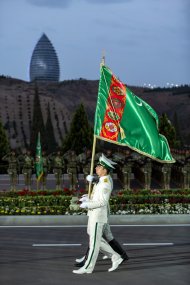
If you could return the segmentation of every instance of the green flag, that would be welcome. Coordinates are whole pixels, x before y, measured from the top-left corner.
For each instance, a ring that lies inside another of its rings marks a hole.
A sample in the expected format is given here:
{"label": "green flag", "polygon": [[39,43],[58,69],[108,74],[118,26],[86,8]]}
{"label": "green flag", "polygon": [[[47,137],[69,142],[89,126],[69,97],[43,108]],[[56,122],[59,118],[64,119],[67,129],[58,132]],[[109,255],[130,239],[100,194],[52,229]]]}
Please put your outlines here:
{"label": "green flag", "polygon": [[37,181],[41,181],[40,180],[43,174],[43,162],[42,155],[41,146],[40,137],[40,133],[38,133],[37,143],[36,148],[36,158],[35,162],[36,174]]}
{"label": "green flag", "polygon": [[126,146],[142,154],[160,162],[169,163],[174,163],[175,161],[171,155],[169,146],[167,140],[163,135],[159,134],[158,128],[159,122],[157,114],[150,105],[138,97],[119,80],[114,76],[110,69],[103,65],[101,68],[101,74],[99,84],[98,96],[95,117],[94,135],[98,138],[113,143]]}

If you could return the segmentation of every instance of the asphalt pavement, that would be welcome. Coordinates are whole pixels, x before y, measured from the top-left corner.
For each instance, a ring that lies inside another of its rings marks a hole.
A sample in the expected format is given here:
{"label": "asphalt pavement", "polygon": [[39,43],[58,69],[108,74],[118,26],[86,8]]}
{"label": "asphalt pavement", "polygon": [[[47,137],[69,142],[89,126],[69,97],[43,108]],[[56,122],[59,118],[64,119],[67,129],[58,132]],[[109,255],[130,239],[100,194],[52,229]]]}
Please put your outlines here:
{"label": "asphalt pavement", "polygon": [[190,224],[183,225],[166,224],[168,225],[116,225],[111,227],[115,238],[122,244],[130,258],[127,262],[124,262],[115,272],[107,272],[111,265],[111,260],[102,260],[102,254],[99,255],[95,268],[92,274],[77,275],[71,272],[74,268],[75,258],[81,257],[84,253],[87,247],[88,239],[86,232],[86,225],[55,225],[53,226],[0,226],[0,285],[66,285],[73,284],[82,285],[107,284],[148,285],[188,285],[190,278]]}

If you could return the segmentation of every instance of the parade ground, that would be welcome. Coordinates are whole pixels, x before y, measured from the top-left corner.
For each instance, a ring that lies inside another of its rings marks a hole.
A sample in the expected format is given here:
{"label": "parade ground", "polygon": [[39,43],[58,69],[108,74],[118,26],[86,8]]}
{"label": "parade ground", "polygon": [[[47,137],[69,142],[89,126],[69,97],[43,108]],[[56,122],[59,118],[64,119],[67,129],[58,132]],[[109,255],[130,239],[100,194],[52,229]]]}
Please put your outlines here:
{"label": "parade ground", "polygon": [[[9,190],[10,188],[10,180],[9,175],[5,174],[1,174],[0,177],[0,190]],[[47,186],[46,184],[47,189],[55,189],[56,185],[55,184],[55,178],[54,174],[48,174],[47,181]],[[21,190],[25,188],[23,173],[18,176],[17,187],[16,185],[17,190]],[[67,174],[63,174],[65,175],[62,175],[62,188],[67,187],[69,187],[69,179]],[[36,190],[37,188],[36,177],[34,173],[32,176],[32,180],[31,189]],[[76,186],[84,187],[84,176],[81,174],[79,174],[78,179],[79,184]]]}
{"label": "parade ground", "polygon": [[0,285],[35,285],[42,284],[46,285],[89,284],[93,285],[102,284],[106,285],[110,284],[114,284],[165,285],[185,285],[189,284],[190,276],[190,224],[120,224],[116,224],[111,226],[114,236],[125,248],[130,259],[119,266],[117,270],[113,272],[107,272],[111,265],[111,261],[102,259],[103,254],[100,254],[93,273],[80,275],[72,273],[74,268],[75,258],[82,257],[88,245],[88,240],[86,232],[86,224],[78,225],[73,224],[67,225],[56,225],[56,223],[49,225],[7,225],[1,223],[0,230],[0,245],[1,249],[0,260]]}
{"label": "parade ground", "polygon": [[[0,191],[9,190],[10,188],[10,180],[9,175],[5,174],[0,174]],[[56,185],[55,178],[54,174],[48,174],[46,188],[52,190],[56,188]],[[85,189],[85,183],[84,176],[81,172],[79,175],[78,173],[78,182],[76,186],[76,190]],[[21,190],[25,188],[26,187],[24,183],[24,178],[22,174],[20,174],[18,178],[18,182],[16,186],[16,187],[17,190]],[[68,174],[63,174],[62,177],[62,183],[61,185],[62,189],[65,188],[69,188],[69,179]],[[114,190],[117,190],[122,188],[122,186],[119,182],[117,178],[117,174],[113,174],[114,186]],[[37,188],[36,177],[33,173],[32,180],[31,189],[34,190],[38,189]],[[131,186],[139,186],[138,182],[137,182],[133,179],[131,179]],[[134,177],[132,174],[132,178]]]}
{"label": "parade ground", "polygon": [[[10,188],[10,180],[9,175],[5,174],[0,174],[0,191],[3,190],[9,190]],[[54,174],[48,174],[46,188],[52,190],[56,188],[56,185],[55,178]],[[81,190],[79,189],[84,189],[85,186],[84,181],[84,176],[81,172],[79,175],[78,173],[78,182],[76,186],[76,189]],[[18,189],[16,190],[21,190],[25,188],[26,187],[24,183],[24,178],[22,174],[20,174],[18,178],[18,182],[16,188]],[[62,183],[61,185],[62,189],[65,188],[69,188],[69,179],[68,174],[63,174],[62,177]],[[32,176],[32,180],[31,189],[36,190],[37,188],[36,177],[34,173]],[[118,185],[117,179],[117,175],[114,174],[115,186],[118,188],[122,187],[120,186],[122,185]]]}
{"label": "parade ground", "polygon": [[[7,190],[11,189],[10,188],[10,179],[8,174],[0,174],[0,191]],[[54,174],[48,174],[46,188],[49,189],[55,189],[56,186]],[[113,173],[112,176],[114,183],[114,187],[113,191],[122,189],[123,188],[121,182],[120,182],[116,173]],[[78,182],[76,186],[76,189],[84,189],[85,185],[85,179],[84,174],[80,173],[78,175]],[[136,179],[134,179],[134,175],[135,174],[131,173],[131,189],[134,189],[143,188],[143,185]],[[25,188],[26,187],[24,183],[24,178],[22,174],[18,175],[18,179],[16,187],[17,190],[21,190]],[[62,189],[65,188],[69,188],[69,179],[68,174],[63,174],[62,177]],[[160,189],[162,185],[159,185],[157,181],[155,181],[152,177],[151,185],[151,189]],[[32,180],[31,189],[36,190],[37,188],[36,177],[34,173],[32,176]],[[176,186],[172,181],[170,187],[172,188],[176,188]]]}

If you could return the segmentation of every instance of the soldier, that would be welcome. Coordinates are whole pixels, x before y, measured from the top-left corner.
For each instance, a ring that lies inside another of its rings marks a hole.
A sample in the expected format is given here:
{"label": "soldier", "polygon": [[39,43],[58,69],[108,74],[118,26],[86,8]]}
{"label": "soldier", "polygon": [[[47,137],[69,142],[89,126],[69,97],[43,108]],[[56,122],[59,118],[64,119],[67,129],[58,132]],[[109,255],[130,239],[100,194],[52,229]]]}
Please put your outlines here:
{"label": "soldier", "polygon": [[83,152],[78,155],[78,161],[79,163],[78,168],[80,173],[83,172],[83,168],[85,161],[87,148],[85,146],[83,149]]}
{"label": "soldier", "polygon": [[165,165],[164,163],[162,167],[163,179],[163,185],[164,189],[170,189],[170,185],[171,169],[171,164],[169,163],[165,163]]}
{"label": "soldier", "polygon": [[31,190],[32,176],[32,172],[34,168],[34,159],[31,155],[31,151],[29,150],[27,150],[26,153],[19,156],[19,160],[23,167],[22,170],[22,172],[24,176],[24,181],[25,185],[28,190]]}
{"label": "soldier", "polygon": [[97,164],[102,153],[101,152],[97,152],[94,157],[94,164],[96,165]]}
{"label": "soldier", "polygon": [[151,181],[152,167],[152,162],[150,158],[146,158],[146,162],[144,166],[145,182],[145,188],[148,190],[150,190],[151,185]]}
{"label": "soldier", "polygon": [[84,265],[77,270],[73,270],[73,273],[78,274],[92,273],[97,259],[100,248],[111,256],[112,260],[112,267],[108,270],[109,272],[113,271],[124,261],[124,257],[115,251],[102,237],[103,231],[108,222],[108,216],[109,200],[113,186],[113,182],[109,174],[110,169],[114,169],[112,162],[102,155],[96,168],[96,173],[99,178],[99,183],[94,186],[90,198],[86,197],[83,197],[79,200],[83,203],[79,206],[84,209],[87,208],[88,210],[88,222],[87,231],[89,235],[89,249],[88,254],[86,257]]}
{"label": "soldier", "polygon": [[182,170],[185,163],[185,159],[183,158],[182,160],[182,158],[179,154],[179,150],[176,149],[172,154],[174,158],[176,161],[177,162],[173,165],[172,166],[172,173],[173,179],[179,186],[183,188],[183,177]]}
{"label": "soldier", "polygon": [[18,172],[19,166],[18,161],[16,156],[16,152],[13,150],[12,149],[11,153],[7,154],[8,155],[3,156],[2,160],[8,162],[8,169],[7,171],[9,175],[10,179],[10,189],[11,191],[15,191],[16,190],[16,186],[18,181]]}
{"label": "soldier", "polygon": [[133,161],[130,150],[126,150],[125,152],[125,156],[121,163],[122,167],[121,165],[121,170],[122,174],[123,182],[124,189],[130,190],[130,186],[131,176],[132,171]]}
{"label": "soldier", "polygon": [[115,163],[120,164],[124,162],[124,160],[125,156],[123,152],[122,152],[118,149],[115,153],[114,151],[113,158],[113,159]]}
{"label": "soldier", "polygon": [[150,158],[146,157],[142,160],[144,161],[141,161],[141,171],[143,172],[144,176],[144,188],[148,190],[150,190],[151,182],[152,167],[152,163]]}
{"label": "soldier", "polygon": [[184,165],[183,165],[181,170],[182,172],[183,177],[182,186],[185,189],[189,189],[190,185],[190,158],[187,158],[185,161]]}
{"label": "soldier", "polygon": [[55,155],[54,153],[49,156],[52,161],[53,167],[53,172],[55,177],[56,183],[56,190],[60,190],[61,189],[62,179],[62,175],[65,167],[65,163],[63,157],[61,156],[61,152],[59,149]]}
{"label": "soldier", "polygon": [[91,165],[91,150],[87,149],[87,150],[78,156],[78,158],[79,162],[82,167],[82,171],[84,175],[84,179],[86,188],[87,191],[88,189],[88,184],[86,180],[86,176],[90,173]]}
{"label": "soldier", "polygon": [[74,150],[70,150],[69,154],[66,156],[67,166],[67,171],[69,178],[70,186],[70,190],[76,190],[76,186],[78,182],[78,177],[77,179],[78,173],[78,165],[79,161],[77,156]]}

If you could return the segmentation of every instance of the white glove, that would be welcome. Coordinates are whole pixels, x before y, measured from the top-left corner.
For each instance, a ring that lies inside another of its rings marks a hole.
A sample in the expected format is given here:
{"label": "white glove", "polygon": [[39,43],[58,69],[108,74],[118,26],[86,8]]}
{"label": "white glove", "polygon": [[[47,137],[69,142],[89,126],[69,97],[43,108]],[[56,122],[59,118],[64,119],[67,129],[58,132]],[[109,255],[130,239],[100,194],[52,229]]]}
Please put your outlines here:
{"label": "white glove", "polygon": [[88,202],[89,200],[88,195],[86,194],[82,196],[79,200],[79,201],[84,202]]}
{"label": "white glove", "polygon": [[89,174],[86,178],[86,179],[88,182],[92,182],[94,178],[94,176],[90,175]]}
{"label": "white glove", "polygon": [[83,202],[80,206],[80,208],[84,208],[82,209],[88,208],[88,203],[87,202]]}

